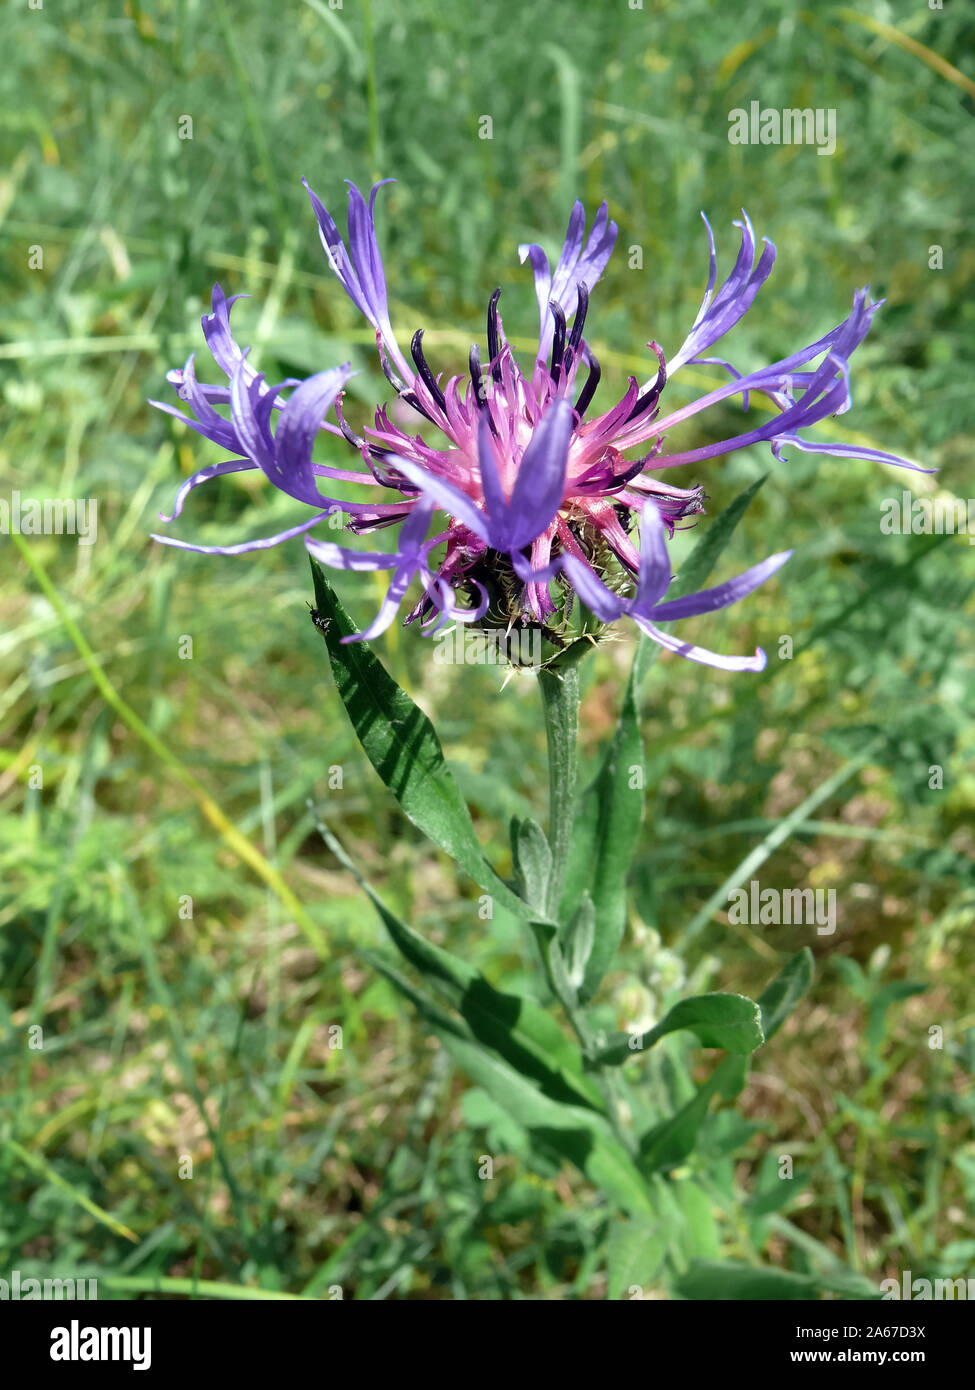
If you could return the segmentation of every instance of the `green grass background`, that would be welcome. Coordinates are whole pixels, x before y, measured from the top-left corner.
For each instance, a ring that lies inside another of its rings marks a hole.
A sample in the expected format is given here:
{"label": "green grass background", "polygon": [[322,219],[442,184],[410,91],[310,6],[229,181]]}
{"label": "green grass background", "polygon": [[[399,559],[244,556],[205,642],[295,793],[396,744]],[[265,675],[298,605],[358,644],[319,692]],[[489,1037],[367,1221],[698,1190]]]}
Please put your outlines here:
{"label": "green grass background", "polygon": [[[727,575],[788,544],[795,560],[748,604],[694,624],[693,638],[723,651],[765,645],[771,666],[760,680],[660,660],[644,690],[649,790],[626,949],[599,997],[609,1027],[666,998],[647,929],[672,946],[695,919],[685,964],[696,985],[755,993],[808,930],[736,928],[700,909],[751,849],[832,774],[877,740],[871,759],[800,823],[761,872],[763,885],[835,887],[840,929],[811,942],[821,966],[812,996],[757,1063],[743,1105],[755,1128],[728,1173],[743,1206],[715,1203],[707,1239],[729,1256],[796,1267],[824,1249],[876,1279],[905,1268],[960,1275],[975,1262],[971,941],[975,903],[971,635],[974,554],[963,537],[881,535],[880,502],[909,488],[971,494],[973,319],[970,203],[975,25],[957,0],[794,9],[775,3],[445,4],[390,0],[114,4],[12,5],[2,92],[0,495],[97,497],[100,538],[88,549],[67,538],[0,539],[0,1039],[3,1121],[0,1273],[97,1275],[102,1295],[335,1296],[366,1298],[603,1298],[606,1208],[573,1172],[533,1172],[499,1113],[457,1073],[356,951],[383,944],[380,927],[313,831],[310,796],[397,909],[504,985],[539,989],[515,924],[477,919],[476,890],[419,840],[358,751],[306,612],[311,583],[301,543],[238,560],[177,554],[148,540],[182,476],[219,453],[145,405],[195,346],[212,282],[254,296],[233,312],[238,335],[272,378],[354,360],[351,419],[386,394],[362,324],[327,271],[300,176],[344,219],[344,179],[398,178],[379,198],[387,276],[400,339],[422,326],[435,368],[461,369],[496,283],[512,340],[530,339],[536,307],[515,246],[536,239],[557,253],[572,197],[609,202],[621,239],[590,310],[605,395],[648,371],[648,339],[674,352],[695,314],[708,272],[701,209],[707,210],[727,269],[741,205],[780,252],[773,277],[727,347],[740,367],[776,359],[827,330],[864,283],[888,300],[853,365],[854,410],[820,436],[864,438],[941,470],[933,484],[862,461],[745,449],[680,480],[705,482],[714,514],[762,472],[770,475],[722,563]],[[501,687],[496,670],[435,667],[420,637],[393,629],[377,646],[390,669],[433,716],[496,862],[506,869],[505,824],[511,813],[544,815],[544,743],[532,681]],[[177,534],[212,542],[267,533],[297,516],[288,501],[247,479],[194,493]],[[728,144],[728,111],[750,103],[836,108],[838,151]],[[626,631],[588,664],[583,724],[587,760],[611,730],[632,641]],[[783,1151],[797,1164],[786,1204],[762,1217],[753,1200]],[[376,608],[379,585],[351,575],[338,588],[360,622]],[[736,432],[732,406],[681,435],[698,442]],[[713,379],[690,368],[667,390],[677,404]],[[477,1179],[479,1154],[501,1155],[493,1183]]]}

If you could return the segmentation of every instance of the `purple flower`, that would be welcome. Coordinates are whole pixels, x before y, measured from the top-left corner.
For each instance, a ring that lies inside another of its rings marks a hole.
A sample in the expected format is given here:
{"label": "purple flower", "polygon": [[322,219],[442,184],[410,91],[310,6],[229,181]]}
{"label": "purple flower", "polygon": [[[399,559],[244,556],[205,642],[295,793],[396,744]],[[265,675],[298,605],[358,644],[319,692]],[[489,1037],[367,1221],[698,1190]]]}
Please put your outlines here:
{"label": "purple flower", "polygon": [[[452,619],[505,625],[526,620],[558,628],[577,597],[605,624],[628,614],[654,641],[689,658],[730,669],[760,669],[765,656],[723,658],[676,640],[654,625],[727,606],[763,583],[789,556],[777,554],[724,585],[670,603],[663,598],[672,575],[663,534],[704,509],[704,489],[671,486],[656,474],[764,440],[778,458],[784,446],[916,467],[893,455],[852,445],[825,445],[804,439],[799,430],[849,408],[849,360],[879,306],[858,290],[849,316],[822,338],[782,361],[743,376],[729,361],[704,355],[742,318],[771,272],[776,250],[768,241],[758,256],[752,224],[743,213],[738,260],[716,294],[717,256],[708,221],[709,287],[689,335],[670,361],[654,342],[655,373],[642,390],[633,377],[619,402],[599,415],[590,411],[602,373],[584,333],[590,296],[614,248],[618,228],[601,205],[587,239],[584,206],[575,203],[555,271],[539,245],[518,248],[533,270],[539,309],[539,347],[529,375],[522,372],[505,337],[495,290],[488,307],[486,360],[474,345],[463,375],[435,375],[422,349],[422,329],[413,334],[408,361],[391,327],[383,266],[374,225],[375,185],[368,200],[350,183],[347,246],[327,209],[306,183],[329,264],[352,301],[374,328],[381,368],[398,398],[415,411],[422,433],[410,433],[381,407],[360,436],[347,425],[340,400],[352,370],[346,365],[272,386],[252,368],[230,331],[230,300],[217,284],[202,324],[206,344],[228,384],[200,384],[193,359],[167,377],[191,413],[153,401],[232,456],[199,470],[180,487],[170,520],[177,518],[190,491],[220,474],[260,469],[278,489],[313,509],[311,516],[275,536],[224,546],[202,546],[157,535],[165,543],[207,553],[234,554],[278,544],[341,511],[354,535],[399,524],[395,553],[361,551],[306,537],[309,552],[332,568],[392,570],[388,596],[363,638],[379,634],[393,621],[412,582],[418,578],[424,593],[407,617],[433,629]],[[762,392],[776,409],[767,421],[721,442],[670,454],[664,447],[670,431],[711,405],[740,394],[746,411],[753,392]],[[660,401],[668,379],[686,363],[716,363],[728,371],[729,383],[662,417]],[[314,443],[322,432],[343,439],[362,463],[351,470],[313,462]],[[367,500],[346,501],[323,489],[335,481],[363,486]],[[447,522],[433,537],[427,536],[435,512],[446,512]],[[631,533],[642,516],[639,552]]]}

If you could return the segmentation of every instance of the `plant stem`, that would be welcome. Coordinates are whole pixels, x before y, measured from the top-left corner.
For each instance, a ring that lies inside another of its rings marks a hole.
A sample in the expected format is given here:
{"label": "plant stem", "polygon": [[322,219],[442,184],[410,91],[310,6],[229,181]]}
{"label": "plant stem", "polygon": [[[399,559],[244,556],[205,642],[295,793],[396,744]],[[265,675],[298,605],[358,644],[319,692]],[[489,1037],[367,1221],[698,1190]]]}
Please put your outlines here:
{"label": "plant stem", "polygon": [[552,864],[546,897],[546,911],[550,921],[557,921],[562,890],[570,849],[577,770],[577,740],[580,691],[578,667],[574,664],[557,671],[541,670],[538,680],[544,710],[549,766],[549,812],[548,835]]}
{"label": "plant stem", "polygon": [[[534,923],[534,932],[549,987],[560,1003],[575,1033],[585,1058],[591,1060],[596,1050],[596,1042],[578,1002],[575,990],[562,988],[552,962],[553,949],[558,950],[558,945],[543,925]],[[625,1149],[632,1154],[636,1152],[637,1147],[632,1134],[628,1132],[622,1120],[619,1102],[619,1079],[614,1068],[598,1066],[593,1069],[606,1104],[607,1118],[617,1139]]]}
{"label": "plant stem", "polygon": [[[570,661],[540,671],[538,678],[544,711],[549,763],[549,808],[548,839],[553,863],[546,894],[546,914],[550,923],[558,923],[560,903],[571,845],[578,763],[578,716],[580,701],[578,659],[590,649],[582,643]],[[549,985],[565,1011],[586,1057],[593,1055],[594,1039],[572,989],[568,994],[560,986],[552,965],[552,950],[558,946],[540,923],[535,932]],[[609,1122],[618,1140],[632,1153],[635,1149],[634,1140],[623,1125],[619,1109],[618,1078],[600,1067],[598,1079],[606,1102]]]}

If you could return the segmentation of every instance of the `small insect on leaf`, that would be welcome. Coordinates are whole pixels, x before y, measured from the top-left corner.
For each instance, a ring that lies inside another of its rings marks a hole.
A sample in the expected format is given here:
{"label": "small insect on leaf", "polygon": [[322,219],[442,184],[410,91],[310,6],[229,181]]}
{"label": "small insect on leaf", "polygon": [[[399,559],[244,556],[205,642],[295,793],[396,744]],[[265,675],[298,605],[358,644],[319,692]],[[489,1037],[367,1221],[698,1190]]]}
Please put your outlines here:
{"label": "small insect on leaf", "polygon": [[331,623],[331,619],[323,614],[318,610],[309,606],[310,616],[315,626],[323,636],[328,632]]}

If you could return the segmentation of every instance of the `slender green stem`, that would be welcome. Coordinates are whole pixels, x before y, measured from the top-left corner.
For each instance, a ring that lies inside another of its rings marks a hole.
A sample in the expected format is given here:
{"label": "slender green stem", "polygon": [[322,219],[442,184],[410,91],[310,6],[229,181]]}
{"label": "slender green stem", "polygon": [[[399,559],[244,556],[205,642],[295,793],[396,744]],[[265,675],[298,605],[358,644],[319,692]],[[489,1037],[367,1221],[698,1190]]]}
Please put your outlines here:
{"label": "slender green stem", "polygon": [[[553,964],[553,949],[559,949],[550,933],[542,923],[534,924],[535,936],[549,987],[560,1003],[575,1033],[583,1053],[587,1059],[592,1059],[597,1051],[597,1042],[579,1005],[575,990],[561,982]],[[631,1153],[635,1153],[637,1148],[634,1138],[623,1123],[620,1108],[620,1080],[614,1067],[595,1066],[594,1071],[606,1104],[607,1117],[618,1141]]]}
{"label": "slender green stem", "polygon": [[548,836],[552,857],[552,864],[546,899],[546,911],[550,920],[557,921],[560,901],[570,849],[577,775],[577,741],[580,694],[579,673],[575,664],[558,671],[541,670],[538,677],[544,711],[549,763],[549,815]]}
{"label": "slender green stem", "polygon": [[[578,765],[578,718],[580,699],[578,660],[589,648],[581,644],[570,660],[541,671],[538,678],[544,711],[549,763],[549,813],[548,836],[552,865],[546,896],[546,914],[550,923],[558,923],[561,897],[571,844]],[[538,924],[535,933],[549,986],[561,1004],[587,1058],[595,1052],[595,1040],[578,1002],[575,990],[560,981],[560,973],[553,968],[553,949],[559,949],[550,929]],[[618,1077],[598,1067],[598,1080],[606,1102],[609,1121],[619,1141],[630,1151],[634,1152],[634,1140],[623,1125],[619,1107]]]}
{"label": "slender green stem", "polygon": [[[545,899],[545,913],[550,924],[558,922],[559,905],[570,848],[577,774],[577,740],[580,694],[578,668],[574,663],[563,671],[541,670],[538,678],[544,711],[549,763],[549,814],[548,837],[552,863]],[[539,924],[534,930],[549,985],[561,1003],[587,1056],[591,1049],[592,1040],[584,1021],[580,1016],[573,990],[562,987],[552,961],[553,929]]]}

